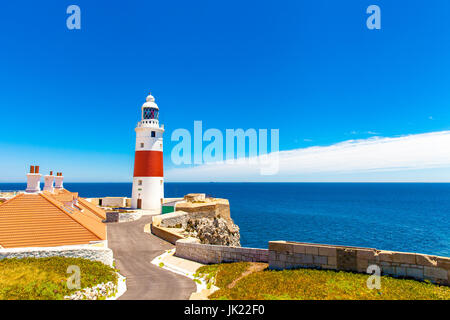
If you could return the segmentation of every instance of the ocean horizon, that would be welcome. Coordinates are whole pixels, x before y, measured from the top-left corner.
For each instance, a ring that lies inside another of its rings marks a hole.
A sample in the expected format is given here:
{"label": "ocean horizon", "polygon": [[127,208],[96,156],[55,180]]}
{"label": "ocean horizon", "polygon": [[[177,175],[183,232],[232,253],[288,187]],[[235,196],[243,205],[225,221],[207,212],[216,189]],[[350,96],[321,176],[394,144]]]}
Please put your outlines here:
{"label": "ocean horizon", "polygon": [[[344,183],[332,182],[328,183],[316,182],[257,183],[251,182],[204,182],[200,183],[178,182],[165,182],[165,197],[181,197],[188,193],[202,193],[219,198],[227,198],[230,202],[231,217],[240,228],[242,246],[260,248],[267,248],[269,240],[281,240],[355,246],[397,251],[414,252],[444,256],[450,256],[450,230],[448,223],[450,212],[450,183],[362,183],[354,182]],[[130,198],[132,183],[96,183],[68,182],[63,185],[72,192],[77,192],[83,197],[125,196]],[[25,190],[26,183],[0,183],[0,190]]]}

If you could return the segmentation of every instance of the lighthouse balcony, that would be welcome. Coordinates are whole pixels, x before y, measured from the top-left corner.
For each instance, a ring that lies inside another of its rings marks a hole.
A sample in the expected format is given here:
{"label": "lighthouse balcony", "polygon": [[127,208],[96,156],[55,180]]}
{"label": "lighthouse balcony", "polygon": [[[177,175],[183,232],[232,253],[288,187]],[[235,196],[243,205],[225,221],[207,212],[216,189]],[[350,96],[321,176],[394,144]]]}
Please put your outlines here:
{"label": "lighthouse balcony", "polygon": [[157,120],[143,120],[137,123],[137,128],[151,128],[160,129],[164,130],[164,125],[159,125],[159,121]]}

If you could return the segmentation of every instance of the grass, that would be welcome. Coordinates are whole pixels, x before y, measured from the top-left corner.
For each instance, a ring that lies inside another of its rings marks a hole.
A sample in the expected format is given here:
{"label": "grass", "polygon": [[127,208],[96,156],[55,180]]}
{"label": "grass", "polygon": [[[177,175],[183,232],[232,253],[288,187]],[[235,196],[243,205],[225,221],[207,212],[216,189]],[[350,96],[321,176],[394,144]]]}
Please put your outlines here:
{"label": "grass", "polygon": [[[100,262],[79,258],[50,257],[52,258],[34,258],[12,259],[4,259],[0,260],[0,300],[60,300],[78,290],[111,281],[117,284],[117,276],[114,269]],[[74,274],[66,273],[67,269],[71,264],[80,267],[80,275],[81,289],[69,289],[67,286],[67,279]]]}
{"label": "grass", "polygon": [[450,300],[450,288],[429,283],[406,279],[398,279],[386,276],[381,276],[381,289],[368,290],[366,283],[369,275],[346,272],[339,272],[328,270],[300,269],[279,271],[267,270],[253,272],[234,283],[234,287],[229,288],[231,283],[250,267],[250,263],[231,263],[229,264],[212,265],[199,268],[197,272],[211,279],[215,279],[215,283],[220,289],[208,297],[213,300],[339,300]]}
{"label": "grass", "polygon": [[202,277],[206,280],[207,284],[214,282],[215,285],[220,288],[224,288],[229,285],[244,272],[247,270],[251,263],[245,262],[239,262],[237,263],[223,264],[209,265],[203,266],[198,269],[194,277]]}

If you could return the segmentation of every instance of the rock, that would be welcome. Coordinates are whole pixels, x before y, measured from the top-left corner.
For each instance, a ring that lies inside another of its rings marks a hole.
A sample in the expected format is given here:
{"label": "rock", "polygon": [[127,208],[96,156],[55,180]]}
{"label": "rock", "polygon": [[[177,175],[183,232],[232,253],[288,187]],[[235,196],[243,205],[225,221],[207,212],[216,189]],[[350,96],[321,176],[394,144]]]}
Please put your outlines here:
{"label": "rock", "polygon": [[117,286],[112,281],[107,283],[102,283],[95,286],[91,288],[86,288],[82,290],[74,292],[71,296],[65,296],[64,299],[69,300],[97,300],[100,298],[106,298],[111,296],[117,293]]}
{"label": "rock", "polygon": [[201,243],[205,244],[220,245],[240,247],[240,238],[239,227],[231,221],[216,217],[214,218],[210,218],[188,219],[186,227],[186,232],[191,236],[199,239]]}

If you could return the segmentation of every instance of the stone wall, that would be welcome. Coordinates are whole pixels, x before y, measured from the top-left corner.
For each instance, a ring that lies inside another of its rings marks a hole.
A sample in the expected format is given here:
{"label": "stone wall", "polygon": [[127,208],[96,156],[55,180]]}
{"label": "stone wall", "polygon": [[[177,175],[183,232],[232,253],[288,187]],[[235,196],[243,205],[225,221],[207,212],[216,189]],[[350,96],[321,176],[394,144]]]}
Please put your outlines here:
{"label": "stone wall", "polygon": [[450,258],[427,255],[423,254],[386,251],[369,248],[338,246],[303,243],[280,241],[271,241],[269,244],[269,268],[274,269],[311,268],[330,269],[366,273],[369,265],[376,265],[380,267],[383,275],[411,278],[422,280],[426,279],[438,284],[450,285]]}
{"label": "stone wall", "polygon": [[183,211],[189,213],[190,217],[199,218],[212,218],[216,217],[218,218],[222,218],[228,221],[231,221],[229,201],[227,199],[215,198],[208,198],[203,202],[198,202],[180,201],[176,203],[175,207],[175,211]]}
{"label": "stone wall", "polygon": [[268,255],[269,253],[267,249],[261,249],[237,247],[233,247],[217,245],[199,244],[197,239],[193,239],[183,239],[176,241],[176,249],[175,256],[205,264],[213,264],[229,262],[239,262],[243,261],[254,262],[268,262]]}
{"label": "stone wall", "polygon": [[140,212],[126,211],[122,212],[116,211],[106,211],[106,218],[105,222],[107,223],[124,222],[129,222],[133,221],[138,220],[142,217],[142,213]]}
{"label": "stone wall", "polygon": [[100,199],[101,201],[102,199],[102,204],[101,206],[118,207],[131,207],[131,198],[121,197],[105,197],[101,198],[87,198],[85,199],[95,205],[100,206]]}
{"label": "stone wall", "polygon": [[178,239],[179,240],[184,238],[180,235],[179,235],[174,232],[172,232],[166,228],[163,228],[152,224],[150,225],[151,231],[151,233],[164,240],[170,243],[175,245]]}
{"label": "stone wall", "polygon": [[102,206],[107,207],[125,207],[126,205],[126,198],[124,197],[106,197],[102,198]]}
{"label": "stone wall", "polygon": [[108,223],[112,223],[119,222],[119,212],[115,211],[106,211],[106,218],[105,222]]}
{"label": "stone wall", "polygon": [[212,219],[219,216],[216,212],[217,206],[213,206],[209,206],[201,210],[189,212],[181,211],[176,211],[162,215],[154,216],[152,220],[154,225],[159,225],[162,227],[179,227],[186,228],[188,220],[192,219],[191,220],[204,218],[208,218]]}
{"label": "stone wall", "polygon": [[21,248],[0,249],[0,260],[4,258],[41,258],[58,256],[76,258],[83,258],[95,261],[99,261],[107,265],[112,266],[113,262],[113,253],[111,249],[107,248],[85,246],[79,245],[81,246],[71,246],[49,247]]}
{"label": "stone wall", "polygon": [[119,212],[118,222],[128,222],[137,220],[141,218],[142,216],[142,212]]}
{"label": "stone wall", "polygon": [[183,211],[177,211],[169,213],[166,214],[153,217],[153,224],[158,225],[162,227],[174,227],[178,225],[183,227],[184,229],[186,226],[187,222],[191,216],[192,217],[194,216],[193,215]]}

